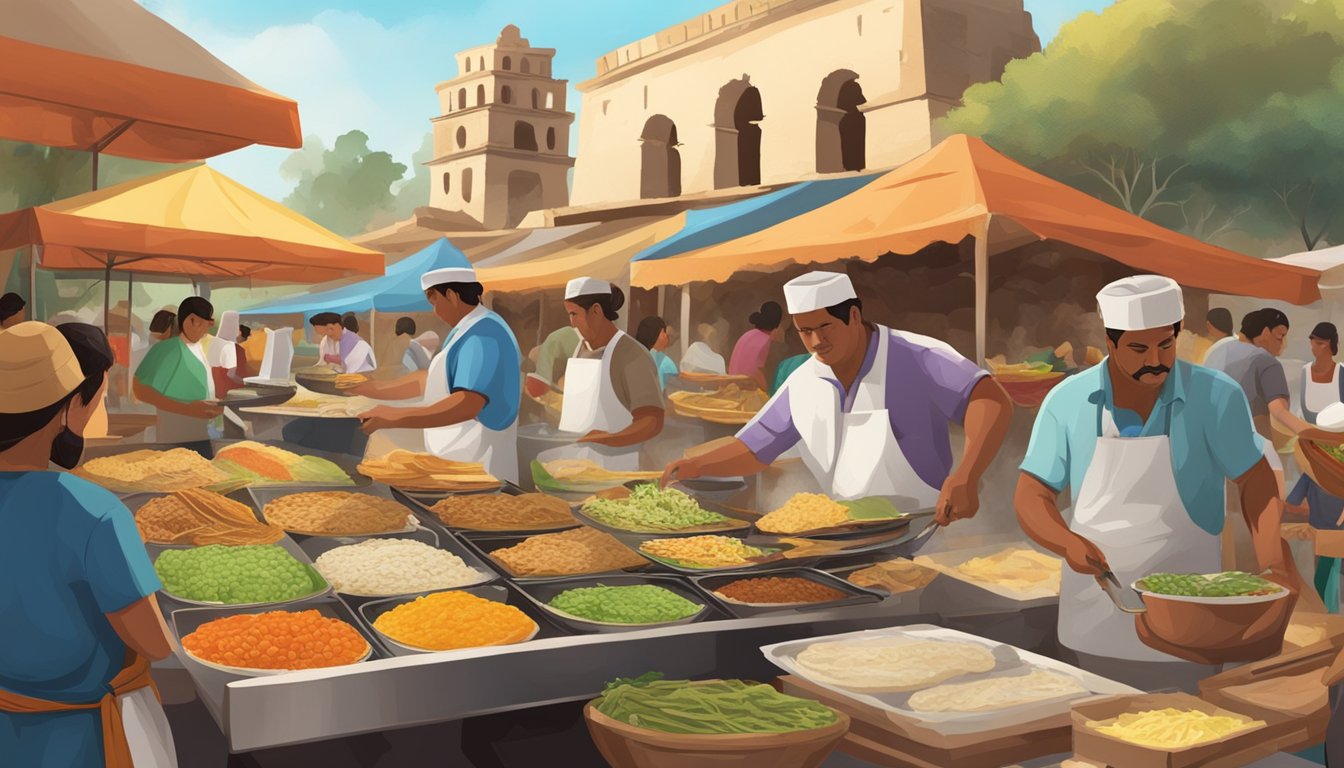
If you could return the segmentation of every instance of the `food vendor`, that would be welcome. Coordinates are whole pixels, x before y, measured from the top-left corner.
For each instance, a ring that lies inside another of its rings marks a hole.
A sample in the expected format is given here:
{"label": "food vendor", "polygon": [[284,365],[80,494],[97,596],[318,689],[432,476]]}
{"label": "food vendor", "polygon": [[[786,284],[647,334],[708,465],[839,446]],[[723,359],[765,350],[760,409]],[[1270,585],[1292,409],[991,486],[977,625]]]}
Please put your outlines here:
{"label": "food vendor", "polygon": [[[979,508],[978,484],[1006,435],[1012,407],[1007,395],[989,375],[940,341],[868,323],[848,275],[813,271],[784,285],[791,320],[812,357],[800,366],[756,417],[729,443],[702,456],[674,462],[665,470],[664,481],[710,476],[738,476],[760,472],[791,447],[798,444],[805,463],[825,492],[842,501],[881,495],[908,509],[935,508],[940,524],[973,516]],[[960,464],[954,471],[948,423],[963,423],[967,441]]]}
{"label": "food vendor", "polygon": [[[563,432],[581,435],[577,442],[615,449],[628,449],[656,437],[663,430],[665,411],[658,370],[648,349],[619,329],[614,323],[624,302],[624,292],[604,280],[581,276],[568,282],[563,306],[581,338],[566,366],[563,404],[559,428]],[[621,456],[606,450],[572,452],[570,457],[589,458],[610,469],[625,468],[637,460],[635,452],[626,450]]]}
{"label": "food vendor", "polygon": [[209,440],[209,421],[220,415],[223,410],[214,402],[214,382],[201,341],[213,323],[213,307],[208,300],[200,297],[189,297],[180,304],[177,316],[178,335],[152,346],[134,375],[133,393],[137,399],[157,408],[156,441],[164,443],[181,443]]}
{"label": "food vendor", "polygon": [[777,302],[769,301],[762,304],[759,310],[750,315],[749,321],[753,327],[742,335],[734,346],[727,370],[729,374],[747,376],[763,391],[768,391],[770,383],[765,371],[771,344],[784,341],[784,333],[782,321],[783,310]]}
{"label": "food vendor", "polygon": [[322,312],[314,315],[309,321],[315,330],[321,337],[319,352],[321,362],[334,366],[342,373],[366,373],[376,369],[376,360],[371,346],[355,332],[346,327],[341,316],[333,312]]}
{"label": "food vendor", "polygon": [[236,311],[229,310],[222,313],[216,337],[208,352],[215,396],[222,400],[231,390],[243,386],[244,370],[240,365],[240,349],[238,343],[241,330],[239,315]]}
{"label": "food vendor", "polygon": [[4,535],[0,537],[0,682],[0,764],[11,766],[60,766],[64,768],[101,768],[105,765],[152,767],[176,766],[175,751],[167,720],[151,685],[150,662],[168,657],[173,652],[153,593],[161,586],[129,510],[114,495],[68,472],[51,471],[51,464],[71,470],[80,462],[85,428],[105,395],[113,354],[101,329],[72,322],[57,327],[26,321],[2,333],[0,344],[0,519],[4,519]]}
{"label": "food vendor", "polygon": [[518,470],[516,428],[521,396],[521,354],[517,341],[504,320],[481,303],[484,290],[471,266],[441,268],[424,274],[420,282],[436,316],[453,327],[451,333],[426,372],[418,371],[388,382],[369,382],[354,388],[357,394],[384,400],[422,399],[416,407],[379,406],[363,414],[361,428],[372,436],[365,455],[374,456],[381,451],[372,435],[380,430],[398,430],[404,439],[407,430],[423,430],[418,448],[445,459],[484,464],[487,471],[499,479],[517,483]]}
{"label": "food vendor", "polygon": [[[1111,570],[1122,586],[1157,572],[1212,573],[1221,571],[1219,535],[1223,527],[1223,482],[1230,477],[1238,487],[1261,567],[1271,568],[1277,581],[1293,586],[1297,580],[1279,532],[1281,509],[1275,481],[1242,390],[1226,375],[1176,359],[1176,340],[1184,317],[1183,294],[1175,281],[1157,275],[1142,275],[1113,282],[1097,295],[1109,353],[1103,362],[1064,381],[1047,396],[1035,423],[1015,495],[1016,514],[1025,532],[1037,543],[1065,559],[1069,566],[1062,578],[1058,632],[1060,643],[1078,655],[1082,668],[1150,690],[1174,685],[1189,688],[1210,669],[1183,662],[1142,642],[1134,618],[1118,610],[1094,577]],[[1070,522],[1061,517],[1057,497],[1067,486],[1074,500]]]}

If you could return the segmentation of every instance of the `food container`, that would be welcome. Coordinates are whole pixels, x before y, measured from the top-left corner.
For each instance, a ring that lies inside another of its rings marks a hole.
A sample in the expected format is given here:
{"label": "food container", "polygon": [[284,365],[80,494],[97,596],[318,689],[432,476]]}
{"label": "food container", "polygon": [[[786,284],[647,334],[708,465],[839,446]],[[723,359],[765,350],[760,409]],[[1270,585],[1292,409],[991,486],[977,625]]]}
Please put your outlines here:
{"label": "food container", "polygon": [[[193,600],[173,594],[165,589],[160,590],[160,595],[175,603],[182,605],[214,607],[240,608],[267,607],[272,608],[307,601],[325,595],[331,591],[330,586],[312,565],[312,561],[293,539],[287,536],[272,544],[260,546],[278,546],[285,550],[304,566],[313,581],[314,588],[312,592],[289,599],[277,601],[230,604]],[[181,550],[196,549],[186,545],[161,545],[147,544],[146,549],[152,562],[156,562],[158,558],[163,552],[172,549]]]}
{"label": "food container", "polygon": [[[322,554],[337,548],[374,539],[404,539],[417,541],[451,553],[457,556],[468,566],[482,574],[478,580],[455,587],[432,590],[453,589],[475,586],[492,582],[498,579],[498,573],[452,536],[440,536],[431,530],[419,529],[412,531],[377,536],[355,537],[296,537],[296,543],[315,563]],[[425,594],[424,591],[391,595],[369,595],[335,590],[355,605],[366,601],[411,595]]]}
{"label": "food container", "polygon": [[[861,588],[833,575],[818,570],[805,568],[787,568],[752,574],[693,576],[692,582],[726,610],[738,618],[749,618],[765,614],[829,609],[882,601],[882,596],[874,592]],[[715,590],[741,579],[766,577],[802,578],[841,591],[846,596],[825,602],[776,604],[740,602],[719,594]]]}
{"label": "food container", "polygon": [[319,394],[337,396],[349,396],[353,394],[350,390],[338,388],[336,384],[337,374],[312,374],[296,373],[295,382],[300,386],[312,392]]}
{"label": "food container", "polygon": [[[419,596],[403,596],[363,603],[356,609],[360,617],[382,645],[393,656],[411,656],[432,653],[450,653],[457,650],[471,650],[471,648],[457,649],[446,651],[433,651],[402,644],[378,631],[374,623],[381,615],[401,605],[413,602]],[[532,635],[519,642],[525,642],[540,637],[555,637],[564,634],[542,619],[531,603],[509,588],[503,585],[486,585],[456,590],[439,590],[439,592],[459,591],[519,608],[538,626]]]}
{"label": "food container", "polygon": [[275,386],[255,384],[249,384],[244,387],[233,389],[222,399],[216,401],[222,406],[232,408],[277,406],[292,400],[298,389],[292,386]]}
{"label": "food container", "polygon": [[992,556],[1009,549],[1029,549],[1039,552],[1039,548],[1025,542],[1005,542],[1000,544],[995,544],[923,555],[914,559],[916,563],[932,568],[957,581],[974,586],[979,590],[990,593],[1003,599],[988,601],[987,605],[965,606],[965,613],[981,613],[1011,606],[1010,610],[1017,610],[1059,604],[1059,585],[1048,581],[1029,588],[1021,588],[974,579],[956,569],[974,558]]}
{"label": "food container", "polygon": [[[639,554],[653,563],[680,573],[689,574],[725,573],[759,570],[771,567],[777,567],[784,564],[779,556],[791,547],[787,545],[781,546],[773,539],[759,540],[748,537],[742,540],[748,545],[764,550],[763,554],[756,560],[740,564],[721,566],[703,567],[651,554],[640,548],[638,543],[631,546]],[[644,535],[641,541],[651,541],[666,537],[653,537]],[[710,535],[721,535],[736,538],[743,538],[729,532]]]}
{"label": "food container", "polygon": [[[369,486],[372,481],[358,471],[359,459],[348,454],[313,450],[306,447],[288,443],[267,440],[259,442],[299,455],[323,459],[335,465],[345,473],[352,483],[345,485],[305,483],[297,481],[285,481],[267,482],[252,487],[265,490],[284,489],[320,490],[329,489],[350,490],[352,486],[357,487]],[[248,442],[243,440],[219,440],[210,442],[210,452],[206,457],[212,459],[222,450],[238,442]]]}
{"label": "food container", "polygon": [[[1281,650],[1295,600],[1286,589],[1272,595],[1248,597],[1212,598],[1169,596],[1140,591],[1147,612],[1136,618],[1140,639],[1153,648],[1199,663],[1214,664],[1254,661],[1277,653]],[[1150,642],[1155,637],[1160,643]]]}
{"label": "food container", "polygon": [[[392,488],[393,496],[407,504],[425,527],[446,533],[471,532],[494,535],[527,535],[564,530],[577,527],[581,524],[577,518],[571,522],[542,528],[513,530],[484,530],[451,526],[444,523],[432,509],[435,504],[447,498],[469,495],[503,494],[512,496],[525,495],[524,491],[516,486],[508,484],[497,491],[480,492],[472,494],[452,494],[440,492],[429,493],[408,491]],[[574,503],[566,501],[572,509]]]}
{"label": "food container", "polygon": [[1072,710],[1074,752],[1080,757],[1126,768],[1191,768],[1210,765],[1246,765],[1280,751],[1278,738],[1282,736],[1282,723],[1262,725],[1227,736],[1220,740],[1183,748],[1167,749],[1140,745],[1101,733],[1088,726],[1089,722],[1105,723],[1123,714],[1162,709],[1195,710],[1210,714],[1252,719],[1241,713],[1225,710],[1200,698],[1182,693],[1117,696],[1077,703]]}
{"label": "food container", "polygon": [[998,374],[993,377],[1003,388],[1015,405],[1024,408],[1035,408],[1041,405],[1049,392],[1065,378],[1065,374],[1061,372],[1025,377],[1020,374]]}
{"label": "food container", "polygon": [[[730,521],[720,525],[704,526],[674,530],[660,530],[647,528],[638,530],[616,527],[593,518],[584,511],[586,501],[575,506],[574,513],[577,519],[583,524],[610,534],[637,546],[638,542],[654,538],[667,538],[684,537],[707,534],[734,536],[745,536],[750,532],[751,526],[756,518],[754,514],[732,509],[706,500],[688,493],[703,510],[725,516]],[[627,485],[627,487],[646,483],[638,481]]]}
{"label": "food container", "polygon": [[[518,590],[551,620],[573,631],[581,633],[599,633],[618,632],[689,624],[708,619],[722,617],[708,602],[681,578],[670,576],[657,576],[610,575],[598,577],[589,577],[520,584]],[[700,610],[695,614],[675,621],[638,624],[621,624],[595,621],[563,612],[549,605],[551,599],[568,589],[602,586],[628,586],[632,585],[650,585],[662,587],[700,606]]]}
{"label": "food container", "polygon": [[[261,607],[189,608],[174,610],[170,616],[172,629],[180,647],[180,654],[187,662],[230,677],[235,680],[284,674],[292,670],[279,670],[240,668],[217,664],[198,658],[181,646],[182,639],[210,621],[236,615],[265,613],[277,610],[296,612],[312,609],[327,617],[341,620],[353,627],[370,645],[369,652],[360,662],[372,658],[386,658],[386,652],[348,607],[338,600],[330,598],[321,598],[292,603],[279,608],[273,606]],[[341,667],[329,667],[321,669],[338,669]]]}
{"label": "food container", "polygon": [[[140,493],[123,497],[121,502],[131,511],[134,516],[138,516],[139,510],[153,500],[172,496],[174,493]],[[260,523],[265,522],[257,508],[255,500],[247,489],[240,489],[221,495],[228,499],[246,505],[252,512],[255,519]],[[160,546],[164,547],[191,546],[189,545],[182,545],[156,544],[152,542],[146,542],[147,546]]]}
{"label": "food container", "polygon": [[1313,441],[1299,439],[1294,450],[1300,469],[1323,489],[1333,496],[1344,497],[1344,463],[1337,460],[1324,450],[1320,445]]}
{"label": "food container", "polygon": [[851,719],[843,713],[837,712],[837,723],[822,728],[778,734],[672,734],[635,727],[606,716],[589,703],[584,711],[590,734],[603,757],[615,768],[720,768],[727,766],[786,768],[818,768],[848,732]]}
{"label": "food container", "polygon": [[[361,487],[338,486],[334,487],[279,488],[271,487],[249,489],[255,507],[265,521],[266,506],[280,498],[303,493],[319,493],[330,492],[368,495],[380,499],[396,501],[390,488],[380,484]],[[361,537],[377,536],[386,533],[405,533],[420,529],[417,518],[407,506],[405,524],[401,529],[379,533],[364,533]],[[334,534],[293,530],[286,529],[288,533],[299,536],[314,537],[332,536]]]}
{"label": "food container", "polygon": [[514,574],[502,563],[493,558],[491,553],[497,550],[514,546],[535,535],[542,535],[537,533],[508,535],[481,534],[465,532],[458,537],[463,543],[511,581],[519,584],[551,581],[562,579],[610,574],[620,574],[644,568],[648,564],[640,564],[624,569],[617,569],[578,574],[569,574],[549,576],[522,576]]}

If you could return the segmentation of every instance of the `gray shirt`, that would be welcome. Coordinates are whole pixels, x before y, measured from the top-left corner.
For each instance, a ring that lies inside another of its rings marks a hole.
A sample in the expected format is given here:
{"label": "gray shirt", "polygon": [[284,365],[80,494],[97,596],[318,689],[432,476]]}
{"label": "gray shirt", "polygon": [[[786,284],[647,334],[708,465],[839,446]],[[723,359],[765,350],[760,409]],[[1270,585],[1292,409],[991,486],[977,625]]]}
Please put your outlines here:
{"label": "gray shirt", "polygon": [[1224,372],[1240,385],[1245,393],[1254,416],[1268,416],[1270,402],[1281,398],[1287,401],[1289,397],[1289,390],[1284,370],[1278,359],[1260,347],[1237,340],[1210,350],[1204,361],[1204,366]]}

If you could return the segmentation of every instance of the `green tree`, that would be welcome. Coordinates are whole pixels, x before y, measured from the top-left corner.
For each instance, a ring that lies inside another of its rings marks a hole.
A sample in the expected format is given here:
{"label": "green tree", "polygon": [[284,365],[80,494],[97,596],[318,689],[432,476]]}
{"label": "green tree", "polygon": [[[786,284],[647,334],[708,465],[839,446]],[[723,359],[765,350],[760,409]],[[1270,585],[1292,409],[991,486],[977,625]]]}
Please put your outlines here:
{"label": "green tree", "polygon": [[430,195],[430,172],[426,163],[434,159],[433,134],[426,134],[419,149],[412,155],[412,164],[413,176],[402,184],[397,191],[393,213],[395,222],[412,216],[416,208],[429,205]]}
{"label": "green tree", "polygon": [[292,154],[281,166],[281,174],[288,180],[297,182],[293,191],[282,201],[286,205],[338,234],[349,236],[366,231],[379,217],[392,209],[395,201],[391,186],[402,179],[407,169],[405,165],[393,161],[390,153],[370,150],[369,137],[357,129],[338,137],[332,149],[325,149],[320,139],[313,137],[306,139],[304,148]]}
{"label": "green tree", "polygon": [[1001,151],[1131,212],[1204,237],[1214,237],[1236,226],[1268,236],[1296,232],[1306,248],[1344,239],[1344,216],[1332,215],[1344,202],[1344,69],[1344,0],[1124,0],[1097,14],[1085,14],[1064,27],[1043,53],[1010,64],[1000,82],[974,86],[965,93],[962,107],[948,114],[940,129],[979,135]]}

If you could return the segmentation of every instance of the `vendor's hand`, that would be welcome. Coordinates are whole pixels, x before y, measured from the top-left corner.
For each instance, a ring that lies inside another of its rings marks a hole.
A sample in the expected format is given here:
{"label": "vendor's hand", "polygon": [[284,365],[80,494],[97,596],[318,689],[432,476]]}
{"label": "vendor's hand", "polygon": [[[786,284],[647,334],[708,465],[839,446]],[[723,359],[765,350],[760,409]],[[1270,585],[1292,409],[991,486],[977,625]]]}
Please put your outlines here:
{"label": "vendor's hand", "polygon": [[693,459],[681,459],[668,464],[660,481],[660,488],[665,488],[670,484],[677,481],[695,479],[701,477],[701,470],[697,462]]}
{"label": "vendor's hand", "polygon": [[1084,537],[1075,535],[1066,547],[1065,560],[1073,570],[1084,575],[1098,576],[1110,570],[1108,563],[1104,555],[1096,545]]}
{"label": "vendor's hand", "polygon": [[188,411],[187,415],[193,418],[205,420],[211,420],[223,414],[223,407],[219,405],[203,401],[197,402],[189,403],[185,406]]}
{"label": "vendor's hand", "polygon": [[978,483],[954,473],[944,483],[937,502],[935,520],[939,526],[946,526],[955,521],[974,517],[979,508]]}
{"label": "vendor's hand", "polygon": [[341,388],[342,392],[365,397],[376,397],[379,390],[379,383],[371,379],[367,379],[357,383],[352,386]]}
{"label": "vendor's hand", "polygon": [[360,415],[360,428],[364,433],[369,434],[379,430],[393,428],[397,422],[397,409],[386,406],[377,406]]}
{"label": "vendor's hand", "polygon": [[578,443],[592,443],[606,445],[613,436],[612,434],[601,430],[593,430],[578,439]]}
{"label": "vendor's hand", "polygon": [[1299,441],[1305,440],[1327,444],[1344,444],[1344,432],[1331,432],[1315,427],[1304,430],[1297,435]]}

